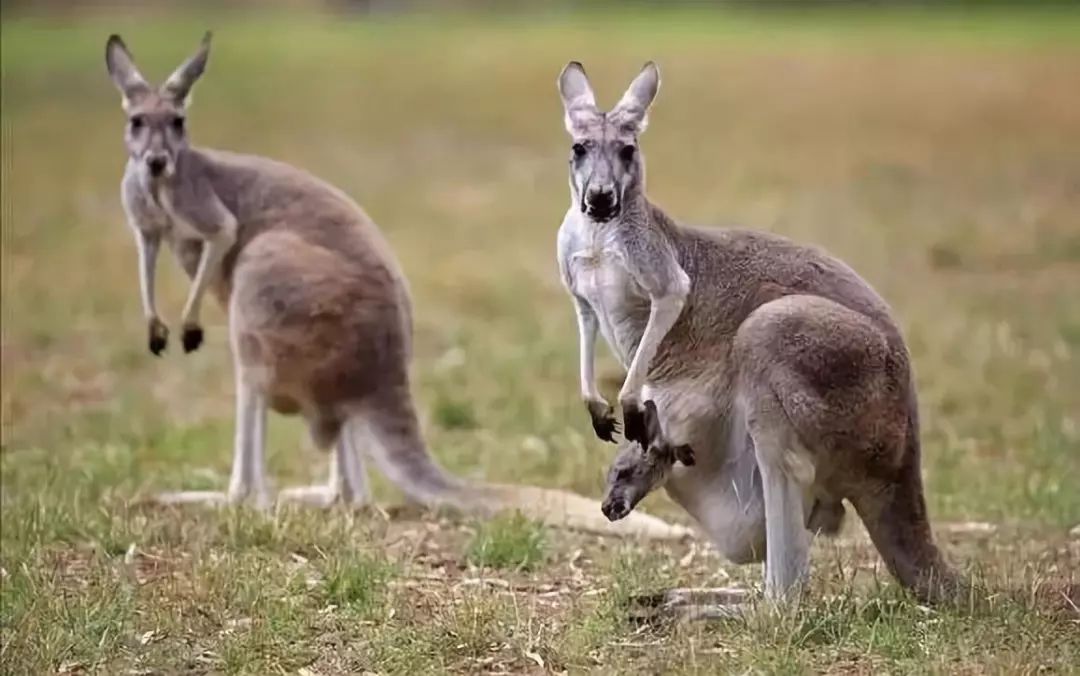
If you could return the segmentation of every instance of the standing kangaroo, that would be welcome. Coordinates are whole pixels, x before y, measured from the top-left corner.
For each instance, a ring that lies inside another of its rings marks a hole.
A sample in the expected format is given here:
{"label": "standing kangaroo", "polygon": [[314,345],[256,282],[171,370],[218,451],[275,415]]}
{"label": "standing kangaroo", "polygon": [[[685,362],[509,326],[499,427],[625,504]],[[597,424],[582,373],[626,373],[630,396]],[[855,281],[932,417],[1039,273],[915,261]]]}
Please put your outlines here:
{"label": "standing kangaroo", "polygon": [[849,267],[821,251],[773,235],[739,230],[701,230],[679,225],[645,197],[644,162],[637,143],[660,84],[658,68],[648,62],[610,113],[600,112],[582,65],[571,61],[558,78],[567,129],[573,141],[569,162],[571,203],[558,234],[557,252],[562,279],[574,302],[579,327],[581,393],[598,436],[610,441],[618,426],[611,406],[599,395],[594,376],[594,345],[598,330],[628,373],[619,395],[627,441],[649,446],[650,411],[655,411],[668,446],[689,445],[696,465],[662,467],[668,493],[700,523],[720,551],[734,562],[765,561],[765,591],[771,599],[789,598],[809,570],[809,522],[838,527],[845,498],[853,504],[893,576],[922,599],[960,588],[960,581],[933,543],[923,495],[916,394],[907,348],[885,302]]}
{"label": "standing kangaroo", "polygon": [[129,157],[122,185],[122,201],[138,246],[142,302],[149,329],[149,349],[156,355],[166,348],[167,332],[154,303],[155,260],[162,239],[168,243],[193,281],[183,316],[183,344],[188,352],[200,344],[199,306],[204,291],[210,288],[227,312],[236,386],[236,429],[232,473],[227,493],[186,491],[160,497],[165,503],[250,501],[262,508],[272,501],[265,481],[266,410],[304,415],[316,446],[334,451],[329,485],[284,490],[282,498],[323,505],[339,501],[358,506],[368,499],[361,449],[370,452],[382,470],[411,499],[426,505],[447,505],[482,514],[511,507],[549,523],[602,532],[678,538],[689,531],[648,516],[618,530],[605,525],[596,502],[571,493],[528,487],[468,484],[448,474],[432,459],[423,442],[410,389],[411,305],[407,285],[389,247],[366,214],[342,192],[301,170],[268,159],[193,147],[187,139],[185,116],[188,94],[208,63],[209,33],[197,52],[156,89],[145,81],[119,36],[108,38],[105,61],[127,113],[126,142]]}

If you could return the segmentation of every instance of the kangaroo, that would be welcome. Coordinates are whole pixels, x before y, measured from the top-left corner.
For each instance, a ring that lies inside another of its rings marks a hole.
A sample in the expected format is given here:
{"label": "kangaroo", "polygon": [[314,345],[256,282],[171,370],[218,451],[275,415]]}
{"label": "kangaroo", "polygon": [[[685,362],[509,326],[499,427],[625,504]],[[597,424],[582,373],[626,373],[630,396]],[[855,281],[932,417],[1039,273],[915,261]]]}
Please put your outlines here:
{"label": "kangaroo", "polygon": [[443,470],[431,457],[422,439],[409,381],[412,331],[411,302],[406,281],[387,243],[364,211],[342,192],[302,170],[269,159],[197,147],[190,144],[185,119],[190,90],[206,68],[210,44],[209,32],[196,52],[158,88],[147,83],[121,38],[113,34],[106,43],[106,66],[127,114],[125,141],[129,156],[122,184],[122,201],[137,245],[142,306],[147,319],[150,351],[156,355],[166,348],[168,332],[156,309],[154,294],[156,258],[162,240],[171,247],[192,283],[182,320],[184,349],[190,351],[200,344],[199,303],[209,289],[226,310],[236,385],[236,427],[231,478],[226,493],[185,491],[158,496],[165,504],[249,502],[262,509],[270,505],[264,455],[267,410],[304,416],[316,447],[334,451],[328,485],[287,489],[278,498],[316,505],[363,505],[369,498],[362,452],[367,452],[409,499],[430,506],[445,505],[480,514],[513,508],[547,523],[603,533],[682,539],[691,531],[647,515],[622,530],[605,527],[597,502],[568,492],[529,487],[466,483]]}
{"label": "kangaroo", "polygon": [[[650,435],[650,442],[647,448],[635,442],[622,441],[608,472],[605,493],[601,506],[602,513],[614,522],[626,517],[645,496],[664,485],[676,460],[688,467],[695,464],[694,452],[687,446],[673,447],[662,438]],[[840,532],[845,514],[842,502],[823,502],[818,498],[808,514],[806,528],[813,533],[834,536]],[[653,401],[646,401],[645,406],[655,405]]]}
{"label": "kangaroo", "polygon": [[778,602],[796,597],[809,568],[808,514],[828,529],[839,528],[845,498],[854,506],[892,575],[921,599],[934,599],[962,584],[933,541],[923,494],[916,392],[908,349],[885,301],[849,267],[821,250],[769,234],[740,230],[700,229],[678,224],[645,196],[645,162],[637,142],[661,83],[657,65],[647,63],[612,110],[602,113],[581,63],[569,62],[557,80],[572,144],[569,159],[570,204],[557,236],[557,256],[563,282],[573,300],[579,331],[581,394],[597,435],[610,442],[619,427],[612,408],[597,390],[593,362],[598,331],[627,372],[619,397],[626,440],[648,447],[650,416],[658,416],[666,445],[692,447],[696,465],[671,467],[663,486],[672,498],[693,516],[723,555],[735,562],[765,561],[765,594]]}
{"label": "kangaroo", "polygon": [[635,442],[623,441],[607,475],[607,483],[601,507],[603,514],[613,521],[625,518],[645,496],[663,484],[675,462],[679,461],[685,466],[693,466],[696,462],[693,450],[685,445],[676,447],[669,444],[662,435],[654,401],[648,400],[643,403],[647,411],[647,442],[644,446]]}

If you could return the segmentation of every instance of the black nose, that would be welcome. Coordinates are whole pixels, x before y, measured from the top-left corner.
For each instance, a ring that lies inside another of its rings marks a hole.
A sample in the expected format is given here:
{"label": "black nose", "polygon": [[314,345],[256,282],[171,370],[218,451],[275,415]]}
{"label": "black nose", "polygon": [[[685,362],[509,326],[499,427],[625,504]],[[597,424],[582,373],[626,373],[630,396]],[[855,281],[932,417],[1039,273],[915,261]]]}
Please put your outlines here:
{"label": "black nose", "polygon": [[599,191],[590,192],[586,201],[589,215],[599,220],[605,220],[610,218],[617,213],[617,209],[615,195],[614,191],[604,190],[597,190]]}
{"label": "black nose", "polygon": [[152,157],[147,160],[147,165],[150,172],[153,176],[159,176],[164,172],[167,163],[165,158],[159,157]]}
{"label": "black nose", "polygon": [[624,517],[628,512],[627,505],[624,500],[616,498],[607,500],[602,504],[601,509],[604,515],[611,521],[615,521]]}

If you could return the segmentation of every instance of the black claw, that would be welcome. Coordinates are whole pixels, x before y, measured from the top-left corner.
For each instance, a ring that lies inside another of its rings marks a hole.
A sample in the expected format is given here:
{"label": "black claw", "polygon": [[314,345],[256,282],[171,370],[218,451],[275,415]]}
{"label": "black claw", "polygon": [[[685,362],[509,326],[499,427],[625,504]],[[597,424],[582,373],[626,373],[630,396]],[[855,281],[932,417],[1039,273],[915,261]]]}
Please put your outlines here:
{"label": "black claw", "polygon": [[612,417],[600,417],[592,416],[592,423],[595,433],[601,440],[612,443],[616,443],[613,435],[619,431],[618,422]]}
{"label": "black claw", "polygon": [[185,353],[189,353],[199,348],[203,341],[203,332],[202,327],[194,326],[184,328],[182,336],[182,342]]}
{"label": "black claw", "polygon": [[587,402],[587,407],[594,431],[598,438],[604,441],[612,443],[617,443],[613,435],[620,431],[620,427],[612,409],[606,403],[594,401]]}
{"label": "black claw", "polygon": [[166,350],[169,332],[166,325],[156,318],[152,318],[148,325],[148,345],[149,349],[154,356],[159,356]]}
{"label": "black claw", "polygon": [[149,349],[154,356],[160,356],[166,348],[167,344],[167,340],[165,337],[157,335],[151,335],[149,338]]}

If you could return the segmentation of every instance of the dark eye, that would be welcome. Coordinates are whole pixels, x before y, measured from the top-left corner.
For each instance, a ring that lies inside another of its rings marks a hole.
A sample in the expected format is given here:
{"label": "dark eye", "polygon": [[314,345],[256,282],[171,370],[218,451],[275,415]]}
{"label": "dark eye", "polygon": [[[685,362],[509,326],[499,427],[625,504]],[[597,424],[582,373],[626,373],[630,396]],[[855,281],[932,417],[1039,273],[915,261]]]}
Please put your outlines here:
{"label": "dark eye", "polygon": [[621,147],[619,151],[619,156],[624,163],[629,163],[633,161],[637,147],[628,144]]}
{"label": "dark eye", "polygon": [[618,481],[626,481],[631,479],[633,474],[633,470],[628,468],[618,470],[616,477]]}
{"label": "dark eye", "polygon": [[178,133],[183,133],[185,126],[185,117],[177,116],[172,119],[171,125],[174,130]]}
{"label": "dark eye", "polygon": [[138,132],[143,128],[145,124],[145,118],[141,115],[136,115],[130,118],[130,127],[132,132]]}
{"label": "dark eye", "polygon": [[572,151],[575,158],[580,158],[586,155],[587,151],[586,147],[580,143],[575,143],[572,147]]}

